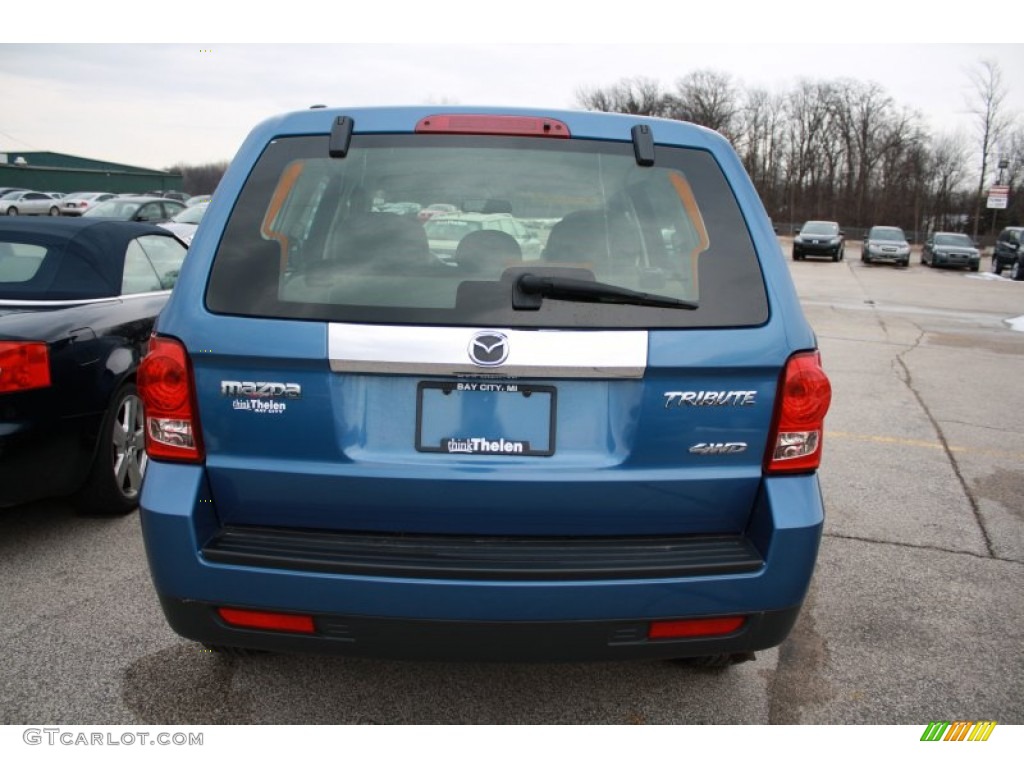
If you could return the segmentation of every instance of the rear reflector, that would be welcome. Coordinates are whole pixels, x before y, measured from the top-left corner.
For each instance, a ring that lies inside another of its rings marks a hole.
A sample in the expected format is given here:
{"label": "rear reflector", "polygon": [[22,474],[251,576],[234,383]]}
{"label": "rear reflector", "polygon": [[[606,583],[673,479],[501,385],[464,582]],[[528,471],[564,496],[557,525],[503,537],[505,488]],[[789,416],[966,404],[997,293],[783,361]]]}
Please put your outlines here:
{"label": "rear reflector", "polygon": [[0,393],[26,390],[49,387],[51,383],[47,344],[43,342],[0,342]]}
{"label": "rear reflector", "polygon": [[648,640],[656,640],[718,636],[731,634],[737,631],[744,625],[746,617],[734,617],[699,619],[660,621],[655,621],[650,624],[648,635]]}
{"label": "rear reflector", "polygon": [[238,627],[308,634],[314,633],[315,629],[312,616],[248,610],[221,607],[216,610],[221,619],[227,624]]}
{"label": "rear reflector", "polygon": [[561,121],[544,118],[521,116],[479,115],[433,115],[420,120],[415,128],[417,133],[474,134],[521,136],[540,136],[556,138],[570,138],[569,128]]}

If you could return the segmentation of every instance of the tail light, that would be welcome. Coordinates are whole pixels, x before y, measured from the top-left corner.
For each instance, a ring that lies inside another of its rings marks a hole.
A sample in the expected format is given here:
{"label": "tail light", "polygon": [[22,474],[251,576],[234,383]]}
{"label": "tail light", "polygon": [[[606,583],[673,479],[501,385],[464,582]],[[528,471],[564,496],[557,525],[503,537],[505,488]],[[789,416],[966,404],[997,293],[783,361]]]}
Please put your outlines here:
{"label": "tail light", "polygon": [[12,392],[49,387],[51,383],[48,350],[46,342],[0,342],[0,393]]}
{"label": "tail light", "polygon": [[777,397],[776,410],[765,462],[766,473],[771,474],[815,471],[820,464],[822,447],[823,423],[831,401],[831,385],[821,365],[819,352],[815,351],[795,355],[789,359],[782,377]]}
{"label": "tail light", "polygon": [[204,458],[194,394],[193,377],[186,350],[180,341],[154,336],[150,341],[149,350],[139,369],[137,384],[144,406],[146,429],[146,449],[150,458],[199,463]]}

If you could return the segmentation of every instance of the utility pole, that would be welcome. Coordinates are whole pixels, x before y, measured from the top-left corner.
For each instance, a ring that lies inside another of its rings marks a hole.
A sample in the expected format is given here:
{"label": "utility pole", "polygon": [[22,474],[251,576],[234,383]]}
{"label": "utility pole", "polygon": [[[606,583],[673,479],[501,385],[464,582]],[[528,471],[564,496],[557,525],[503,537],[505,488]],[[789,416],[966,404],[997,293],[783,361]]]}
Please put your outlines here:
{"label": "utility pole", "polygon": [[[1002,187],[1004,170],[1008,167],[1009,161],[1006,157],[1001,155],[998,164],[998,186]],[[993,209],[992,218],[991,233],[994,237],[996,233],[996,217],[999,209],[994,207]]]}

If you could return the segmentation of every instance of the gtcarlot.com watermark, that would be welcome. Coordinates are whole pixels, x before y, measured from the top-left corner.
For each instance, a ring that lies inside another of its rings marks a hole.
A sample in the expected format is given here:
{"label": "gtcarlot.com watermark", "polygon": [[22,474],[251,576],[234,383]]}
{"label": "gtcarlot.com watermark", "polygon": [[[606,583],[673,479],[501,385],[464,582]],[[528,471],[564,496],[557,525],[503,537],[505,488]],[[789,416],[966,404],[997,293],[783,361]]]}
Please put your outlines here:
{"label": "gtcarlot.com watermark", "polygon": [[70,746],[202,746],[204,733],[131,731],[118,732],[104,731],[90,731],[48,727],[46,728],[26,728],[22,734],[22,739],[27,745]]}

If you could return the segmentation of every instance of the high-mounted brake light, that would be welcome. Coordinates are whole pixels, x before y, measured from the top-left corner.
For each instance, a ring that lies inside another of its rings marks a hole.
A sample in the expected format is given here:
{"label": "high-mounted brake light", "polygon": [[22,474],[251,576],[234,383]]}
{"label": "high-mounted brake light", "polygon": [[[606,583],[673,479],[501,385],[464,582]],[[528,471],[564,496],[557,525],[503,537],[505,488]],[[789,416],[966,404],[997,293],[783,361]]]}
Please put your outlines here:
{"label": "high-mounted brake light", "polygon": [[795,355],[789,359],[781,380],[777,398],[775,415],[768,445],[768,454],[765,458],[766,473],[808,472],[818,469],[821,459],[824,419],[831,401],[831,385],[821,366],[819,353],[815,351]]}
{"label": "high-mounted brake light", "polygon": [[203,456],[199,425],[194,402],[193,379],[187,353],[181,342],[171,339],[152,337],[149,350],[140,367],[137,379],[138,390],[143,401],[146,426],[146,449],[150,458],[190,462],[202,462]]}
{"label": "high-mounted brake light", "polygon": [[0,342],[0,393],[4,393],[49,387],[51,383],[47,344],[43,342]]}
{"label": "high-mounted brake light", "polygon": [[415,129],[417,133],[467,134],[521,136],[541,136],[555,138],[570,138],[570,133],[567,125],[561,121],[552,119],[524,116],[490,115],[459,115],[433,115],[420,120]]}

